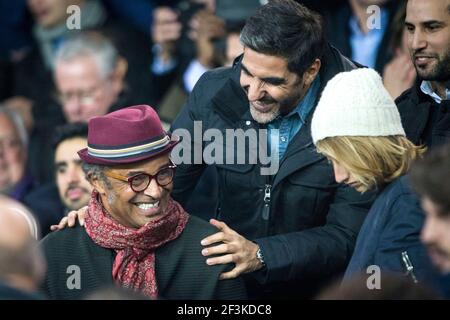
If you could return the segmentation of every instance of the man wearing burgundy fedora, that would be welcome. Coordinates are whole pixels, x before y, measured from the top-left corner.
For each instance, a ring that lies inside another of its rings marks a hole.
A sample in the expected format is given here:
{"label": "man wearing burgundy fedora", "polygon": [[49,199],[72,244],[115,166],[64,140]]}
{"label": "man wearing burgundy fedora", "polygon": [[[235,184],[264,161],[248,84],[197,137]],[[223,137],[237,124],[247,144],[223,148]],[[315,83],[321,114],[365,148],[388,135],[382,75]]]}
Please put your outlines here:
{"label": "man wearing burgundy fedora", "polygon": [[93,290],[114,283],[123,287],[135,290],[151,298],[176,299],[241,299],[246,297],[242,279],[219,280],[220,274],[229,269],[229,265],[208,266],[202,254],[201,240],[215,231],[208,223],[187,214],[181,206],[171,198],[172,182],[176,167],[169,158],[170,152],[179,141],[177,137],[171,136],[165,132],[155,111],[150,106],[140,105],[130,107],[102,116],[91,119],[88,125],[88,147],[77,152],[83,162],[83,169],[93,188],[83,229],[79,226],[52,233],[43,240],[42,244],[48,264],[48,270],[43,288],[48,297],[54,299],[80,299]]}

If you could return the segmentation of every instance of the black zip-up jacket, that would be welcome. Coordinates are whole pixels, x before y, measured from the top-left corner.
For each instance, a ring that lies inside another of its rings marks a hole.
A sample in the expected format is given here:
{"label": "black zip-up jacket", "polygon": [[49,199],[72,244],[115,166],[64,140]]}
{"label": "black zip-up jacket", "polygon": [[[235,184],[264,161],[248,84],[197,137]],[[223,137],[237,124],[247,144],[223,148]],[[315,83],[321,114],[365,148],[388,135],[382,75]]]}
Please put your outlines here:
{"label": "black zip-up jacket", "polygon": [[417,145],[425,145],[428,147],[435,147],[450,142],[450,100],[444,100],[439,104],[434,101],[431,97],[423,93],[420,88],[421,80],[418,79],[414,86],[404,92],[401,96],[396,99],[396,102],[407,138]]}

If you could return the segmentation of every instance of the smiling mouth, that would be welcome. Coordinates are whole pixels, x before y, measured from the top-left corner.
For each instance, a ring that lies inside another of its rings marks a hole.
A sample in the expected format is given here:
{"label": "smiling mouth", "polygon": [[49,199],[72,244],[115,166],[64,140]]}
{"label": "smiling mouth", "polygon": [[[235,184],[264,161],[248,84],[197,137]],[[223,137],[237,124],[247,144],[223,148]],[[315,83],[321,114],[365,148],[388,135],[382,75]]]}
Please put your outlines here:
{"label": "smiling mouth", "polygon": [[147,210],[154,209],[158,209],[159,207],[160,201],[156,201],[158,202],[150,203],[137,203],[135,204],[139,209],[147,211]]}
{"label": "smiling mouth", "polygon": [[414,58],[416,63],[419,64],[424,64],[428,62],[433,59],[435,59],[435,57],[431,56],[415,56]]}

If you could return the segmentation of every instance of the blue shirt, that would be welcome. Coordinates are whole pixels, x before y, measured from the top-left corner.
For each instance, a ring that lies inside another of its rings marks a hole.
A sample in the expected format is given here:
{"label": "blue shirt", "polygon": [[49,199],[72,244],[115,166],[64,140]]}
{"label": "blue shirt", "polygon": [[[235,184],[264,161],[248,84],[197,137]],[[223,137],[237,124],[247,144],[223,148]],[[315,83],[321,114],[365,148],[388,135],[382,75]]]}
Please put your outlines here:
{"label": "blue shirt", "polygon": [[438,94],[434,92],[431,85],[429,81],[422,81],[420,88],[423,93],[430,96],[436,103],[440,104],[442,101],[443,100],[449,100],[450,98],[450,90],[448,89],[446,89],[446,98],[444,99],[441,98]]}
{"label": "blue shirt", "polygon": [[375,68],[377,57],[379,47],[381,43],[389,21],[389,14],[387,10],[381,8],[380,15],[380,28],[369,29],[369,33],[364,34],[361,30],[356,17],[352,16],[349,21],[350,33],[350,44],[352,52],[352,60],[357,62],[370,68]]}
{"label": "blue shirt", "polygon": [[282,159],[289,144],[292,139],[299,131],[304,123],[308,115],[315,105],[320,86],[320,78],[318,75],[313,82],[307,93],[294,110],[284,116],[279,116],[268,124],[268,141],[270,150],[277,145],[276,143],[278,139],[279,160]]}

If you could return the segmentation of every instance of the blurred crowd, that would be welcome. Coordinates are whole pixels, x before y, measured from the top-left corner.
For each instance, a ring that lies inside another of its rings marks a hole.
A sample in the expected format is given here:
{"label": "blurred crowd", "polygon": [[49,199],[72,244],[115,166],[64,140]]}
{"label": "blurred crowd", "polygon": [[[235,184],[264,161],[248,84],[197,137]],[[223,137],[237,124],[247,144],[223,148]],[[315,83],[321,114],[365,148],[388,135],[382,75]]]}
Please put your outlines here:
{"label": "blurred crowd", "polygon": [[[45,265],[33,239],[43,238],[71,211],[86,207],[94,189],[86,178],[77,151],[88,146],[88,120],[134,105],[150,105],[155,109],[165,130],[169,130],[201,77],[210,70],[225,67],[229,68],[240,64],[244,47],[240,35],[247,19],[270,0],[28,0],[8,1],[1,0],[0,7],[0,195],[0,294],[2,285],[15,286],[24,292],[34,292],[32,297],[18,291],[12,298],[33,298],[44,273]],[[357,66],[363,66],[376,70],[391,98],[399,103],[407,89],[421,84],[407,42],[408,27],[404,27],[408,0],[296,0],[323,16],[325,40]],[[442,228],[442,241],[446,241],[446,254],[450,256],[450,235],[449,179],[450,155],[448,146],[418,164],[412,179],[417,190],[426,200],[427,223],[422,239],[433,246],[438,240],[438,229]],[[193,196],[183,206],[187,212],[206,220],[216,217],[220,195],[220,177],[212,167],[208,167],[192,192]],[[330,288],[320,298],[365,298],[356,294],[360,281],[348,287]],[[431,142],[417,137],[405,127],[406,136],[415,143],[431,147]],[[442,145],[447,140],[450,130],[448,121],[441,124]],[[412,298],[430,298],[434,295],[420,292]],[[445,291],[450,292],[450,282],[443,280]],[[72,5],[78,6],[80,12],[67,9]],[[415,115],[399,112],[410,117],[413,124]],[[450,12],[445,26],[450,28]],[[68,20],[80,24],[72,28]],[[450,46],[447,38],[445,45],[448,51]]]}

